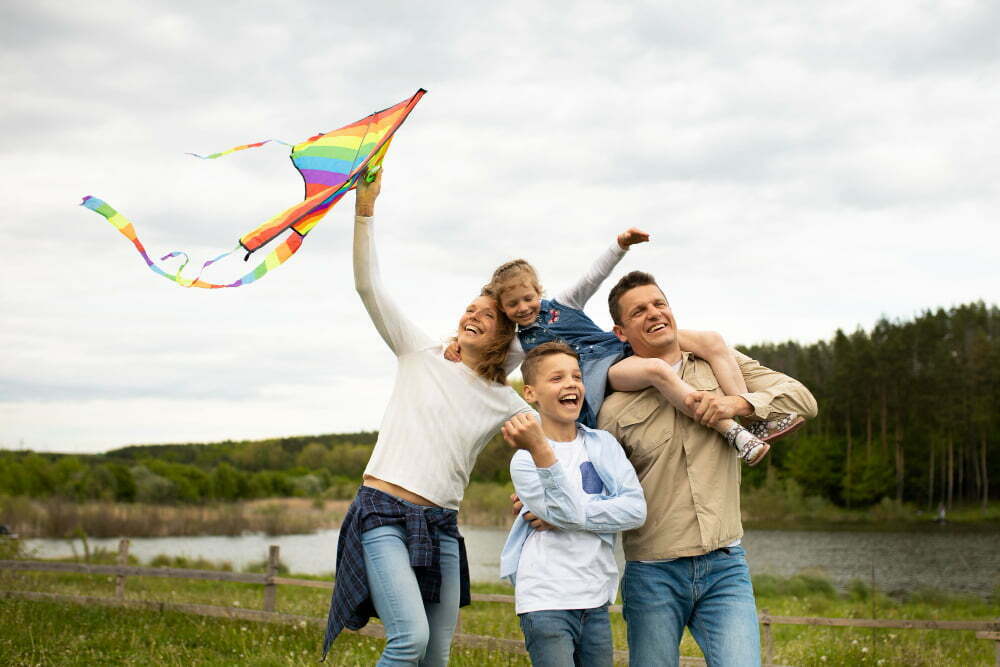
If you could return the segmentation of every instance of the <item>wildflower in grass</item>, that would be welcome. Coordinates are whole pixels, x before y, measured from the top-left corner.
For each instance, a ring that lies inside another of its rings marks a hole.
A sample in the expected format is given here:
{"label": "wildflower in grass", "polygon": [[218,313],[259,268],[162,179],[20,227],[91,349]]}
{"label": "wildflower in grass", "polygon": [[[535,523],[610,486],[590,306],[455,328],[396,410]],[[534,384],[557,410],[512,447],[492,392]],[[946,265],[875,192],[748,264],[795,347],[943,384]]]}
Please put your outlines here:
{"label": "wildflower in grass", "polygon": [[861,650],[862,653],[867,653],[869,649],[868,647],[862,647]]}

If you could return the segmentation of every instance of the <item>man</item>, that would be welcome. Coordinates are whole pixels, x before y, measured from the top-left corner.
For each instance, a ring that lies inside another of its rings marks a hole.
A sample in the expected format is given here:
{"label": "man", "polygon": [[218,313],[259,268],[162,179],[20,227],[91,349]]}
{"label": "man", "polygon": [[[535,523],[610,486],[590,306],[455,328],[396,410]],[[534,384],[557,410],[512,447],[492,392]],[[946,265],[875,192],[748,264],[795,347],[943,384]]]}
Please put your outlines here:
{"label": "man", "polygon": [[641,482],[649,510],[644,527],[624,533],[625,568],[622,590],[631,666],[679,665],[679,645],[685,625],[689,627],[711,666],[760,665],[760,646],[756,607],[748,568],[740,542],[743,533],[740,512],[740,460],[719,434],[706,426],[719,419],[741,417],[765,420],[781,414],[816,415],[816,400],[802,384],[733,351],[750,392],[739,396],[724,396],[707,362],[681,350],[677,341],[677,325],[667,300],[651,275],[637,270],[624,276],[608,295],[615,334],[640,357],[658,358],[675,367],[682,379],[698,390],[687,401],[696,418],[689,418],[671,406],[657,389],[614,393],[606,399],[599,415],[599,428],[611,432],[621,443]]}

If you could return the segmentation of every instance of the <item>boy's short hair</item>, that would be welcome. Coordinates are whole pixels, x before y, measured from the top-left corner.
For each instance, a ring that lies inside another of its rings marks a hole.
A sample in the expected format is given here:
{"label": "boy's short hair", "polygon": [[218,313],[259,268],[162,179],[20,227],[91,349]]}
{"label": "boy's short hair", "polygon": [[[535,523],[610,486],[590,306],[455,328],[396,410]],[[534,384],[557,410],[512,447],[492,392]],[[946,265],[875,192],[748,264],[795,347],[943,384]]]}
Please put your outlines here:
{"label": "boy's short hair", "polygon": [[530,385],[534,384],[537,368],[543,358],[555,354],[565,354],[572,357],[579,362],[579,355],[571,346],[560,340],[543,343],[529,350],[521,366],[522,377],[525,385]]}
{"label": "boy's short hair", "polygon": [[657,284],[655,279],[651,274],[641,271],[636,270],[624,275],[614,287],[610,291],[608,297],[608,302],[610,314],[614,323],[619,326],[622,324],[620,306],[619,302],[622,295],[626,292],[634,288],[649,285],[655,285],[663,294],[663,290]]}

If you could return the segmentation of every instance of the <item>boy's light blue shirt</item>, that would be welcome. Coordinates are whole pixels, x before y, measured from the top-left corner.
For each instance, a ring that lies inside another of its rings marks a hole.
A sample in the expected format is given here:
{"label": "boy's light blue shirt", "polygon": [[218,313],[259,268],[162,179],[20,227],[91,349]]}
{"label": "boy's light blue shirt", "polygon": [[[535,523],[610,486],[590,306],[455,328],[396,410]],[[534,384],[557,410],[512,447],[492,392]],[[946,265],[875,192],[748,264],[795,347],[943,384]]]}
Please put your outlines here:
{"label": "boy's light blue shirt", "polygon": [[613,547],[620,531],[638,528],[644,524],[646,516],[646,505],[644,495],[634,469],[617,440],[606,431],[593,429],[578,423],[588,456],[603,484],[603,492],[598,495],[590,495],[583,498],[569,490],[566,475],[559,461],[548,468],[536,468],[528,451],[518,450],[511,460],[510,470],[515,489],[524,506],[514,522],[502,551],[500,562],[500,577],[514,583],[521,552],[526,539],[534,529],[522,517],[528,510],[547,522],[561,529],[594,532],[604,541]]}

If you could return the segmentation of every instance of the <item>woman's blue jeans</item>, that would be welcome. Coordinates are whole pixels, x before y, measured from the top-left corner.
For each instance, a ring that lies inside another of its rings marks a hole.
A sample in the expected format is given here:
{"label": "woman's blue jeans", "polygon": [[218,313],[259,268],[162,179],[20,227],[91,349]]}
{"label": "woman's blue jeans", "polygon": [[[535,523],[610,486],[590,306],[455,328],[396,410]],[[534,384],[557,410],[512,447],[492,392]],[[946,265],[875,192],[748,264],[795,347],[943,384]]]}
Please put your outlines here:
{"label": "woman's blue jeans", "polygon": [[425,603],[422,599],[406,546],[406,534],[403,526],[382,526],[364,532],[361,537],[370,593],[376,610],[385,628],[387,641],[378,666],[415,665],[430,667],[445,667],[448,662],[451,640],[457,623],[460,594],[460,573],[458,540],[445,535],[440,535],[440,565],[442,578],[440,603]]}
{"label": "woman's blue jeans", "polygon": [[597,608],[570,610],[547,610],[524,613],[518,616],[533,667],[613,667],[613,645],[607,604]]}
{"label": "woman's blue jeans", "polygon": [[717,550],[701,556],[680,558],[667,562],[646,563],[637,561],[627,561],[622,581],[623,613],[626,621],[631,665],[638,667],[660,666],[669,667],[679,665],[679,646],[685,626],[689,627],[694,638],[701,648],[709,666],[740,667],[760,666],[760,640],[757,612],[748,568],[742,547],[736,546]]}

